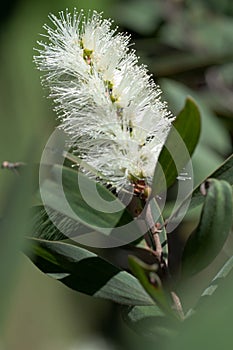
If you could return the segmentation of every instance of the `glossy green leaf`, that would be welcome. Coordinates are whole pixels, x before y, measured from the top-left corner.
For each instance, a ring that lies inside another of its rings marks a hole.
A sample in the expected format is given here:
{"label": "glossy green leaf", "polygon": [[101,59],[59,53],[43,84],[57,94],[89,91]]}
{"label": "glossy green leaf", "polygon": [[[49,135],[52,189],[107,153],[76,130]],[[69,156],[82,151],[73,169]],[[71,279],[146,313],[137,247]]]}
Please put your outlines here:
{"label": "glossy green leaf", "polygon": [[232,188],[229,183],[223,180],[210,179],[205,184],[205,188],[206,194],[204,194],[205,200],[199,224],[193,233],[189,237],[185,245],[182,257],[182,272],[183,276],[188,276],[197,273],[209,265],[215,258],[221,250],[230,232],[233,220]]}
{"label": "glossy green leaf", "polygon": [[[78,240],[72,240],[72,225],[67,225],[67,221],[65,217],[60,217],[64,224],[63,229],[67,234],[65,237],[61,232],[53,223],[50,219],[46,211],[43,206],[37,206],[32,208],[31,214],[32,218],[32,237],[50,241],[61,241],[82,247],[82,245],[78,243]],[[144,262],[148,264],[152,264],[156,261],[154,254],[148,249],[142,247],[138,247],[133,245],[126,245],[121,247],[111,248],[103,248],[105,249],[90,247],[88,246],[84,248],[94,253],[105,260],[109,261],[112,264],[121,269],[125,270],[129,270],[128,260],[128,256],[131,255],[135,256],[139,258]],[[85,233],[83,232],[95,234],[90,228],[83,225],[79,224],[79,228],[80,232]],[[69,239],[66,237],[70,237],[71,239]]]}
{"label": "glossy green leaf", "polygon": [[[169,221],[172,221],[174,217],[178,218],[179,217],[179,213],[184,205],[185,205],[187,201],[190,201],[189,208],[189,210],[193,209],[200,205],[204,203],[205,199],[205,198],[201,192],[200,189],[201,183],[194,188],[194,189],[183,201],[178,207],[171,218],[170,217]],[[227,182],[231,185],[233,185],[233,155],[231,155],[220,167],[207,177],[209,178],[228,181]]]}
{"label": "glossy green leaf", "polygon": [[201,130],[201,118],[199,109],[195,101],[191,97],[187,97],[184,108],[181,110],[174,122],[173,125],[177,131],[178,131],[184,142],[191,157],[195,149],[199,139]]}
{"label": "glossy green leaf", "polygon": [[[182,84],[168,79],[163,79],[160,84],[164,92],[164,97],[171,109],[177,113],[182,107],[187,96],[190,95],[194,98],[198,105],[202,117],[201,122],[201,133],[199,141],[192,159],[194,174],[193,179],[195,186],[200,182],[204,181],[206,177],[218,167],[219,167],[224,160],[226,154],[230,154],[232,147],[229,133],[226,129],[221,121],[206,104],[203,99],[203,94],[201,90],[200,95]],[[200,154],[204,157],[200,158]],[[205,154],[207,158],[204,158]]]}
{"label": "glossy green leaf", "polygon": [[158,266],[154,265],[147,265],[137,258],[133,256],[129,256],[129,264],[131,269],[134,274],[138,279],[146,291],[154,301],[161,309],[165,314],[174,318],[176,315],[172,307],[172,301],[170,295],[165,291],[163,287],[160,279],[157,273]]}
{"label": "glossy green leaf", "polygon": [[[196,103],[188,96],[184,107],[178,115],[173,123],[173,127],[169,134],[166,142],[160,154],[157,166],[155,170],[152,189],[154,194],[161,193],[165,189],[174,183],[178,175],[189,160],[194,151],[199,139],[201,126],[200,113]],[[165,174],[166,183],[165,183],[162,172]]]}
{"label": "glossy green leaf", "polygon": [[[210,178],[214,178],[219,180],[223,180],[227,181],[230,185],[233,185],[233,155],[231,155],[222,165],[211,174],[207,177]],[[200,185],[198,185],[194,190],[192,195],[192,199],[190,205],[190,209],[195,207],[203,202],[203,197],[201,194],[200,189]]]}
{"label": "glossy green leaf", "polygon": [[135,277],[128,273],[117,268],[95,254],[75,245],[62,242],[54,242],[36,239],[29,239],[31,249],[26,252],[32,261],[41,271],[65,284],[67,286],[79,292],[92,296],[111,300],[118,303],[128,305],[152,305],[153,301],[145,292]]}
{"label": "glossy green leaf", "polygon": [[103,186],[99,183],[92,180],[80,172],[63,166],[55,165],[50,167],[46,167],[46,172],[40,185],[40,189],[42,193],[44,204],[59,215],[53,218],[59,226],[61,221],[71,225],[73,224],[73,231],[79,235],[79,227],[76,223],[80,223],[91,228],[94,231],[102,232],[105,236],[111,236],[111,241],[113,245],[122,245],[130,242],[141,236],[141,232],[130,214],[121,201]]}

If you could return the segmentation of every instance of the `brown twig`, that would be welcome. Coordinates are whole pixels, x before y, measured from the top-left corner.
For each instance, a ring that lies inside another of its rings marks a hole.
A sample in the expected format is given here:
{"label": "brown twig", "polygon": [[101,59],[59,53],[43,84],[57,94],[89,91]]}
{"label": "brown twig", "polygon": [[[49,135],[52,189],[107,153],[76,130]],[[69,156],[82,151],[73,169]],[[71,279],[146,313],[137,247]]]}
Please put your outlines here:
{"label": "brown twig", "polygon": [[[156,252],[156,254],[159,258],[159,260],[162,260],[162,252],[163,254],[162,246],[160,240],[159,233],[161,232],[160,227],[159,225],[154,222],[151,210],[151,207],[149,203],[147,205],[146,211],[146,215],[145,219],[150,231],[150,232],[152,235],[153,242],[151,243],[153,244],[152,248],[154,248]],[[147,237],[146,238],[147,240]]]}

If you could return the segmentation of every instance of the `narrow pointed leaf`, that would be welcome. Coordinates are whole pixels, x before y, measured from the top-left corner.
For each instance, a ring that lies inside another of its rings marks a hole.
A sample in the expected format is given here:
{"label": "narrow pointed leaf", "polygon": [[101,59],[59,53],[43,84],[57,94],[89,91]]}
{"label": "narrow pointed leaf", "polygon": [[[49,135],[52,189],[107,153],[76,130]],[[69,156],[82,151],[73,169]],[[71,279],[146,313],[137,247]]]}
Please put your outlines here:
{"label": "narrow pointed leaf", "polygon": [[[111,235],[112,241],[119,245],[122,245],[130,242],[141,236],[141,232],[123,203],[115,196],[103,186],[99,183],[92,180],[85,175],[75,170],[65,167],[55,165],[46,169],[46,173],[41,182],[40,187],[43,199],[45,205],[63,216],[77,224],[80,223],[89,227],[96,231],[103,233],[107,236]],[[130,224],[131,230],[127,230],[127,224]],[[62,221],[58,218],[57,222]],[[116,227],[121,229],[113,229]]]}
{"label": "narrow pointed leaf", "polygon": [[[50,241],[61,241],[83,247],[79,243],[71,239],[67,239],[67,237],[72,237],[72,225],[67,225],[67,220],[64,218],[61,219],[64,221],[64,231],[67,232],[67,236],[64,235],[57,228],[50,219],[48,215],[43,206],[37,206],[32,208],[31,214],[32,218],[32,223],[33,231],[32,237]],[[125,270],[129,270],[128,259],[128,255],[133,255],[139,258],[143,261],[148,264],[153,264],[155,261],[155,256],[150,250],[139,247],[132,245],[126,245],[121,247],[111,248],[103,248],[105,249],[90,247],[85,247],[85,249],[94,253],[105,260],[109,261],[110,263],[119,268]],[[85,232],[90,233],[91,229],[80,224],[80,232]]]}
{"label": "narrow pointed leaf", "polygon": [[197,273],[209,265],[215,258],[221,250],[230,232],[233,220],[232,189],[229,183],[223,180],[210,179],[206,183],[206,195],[200,221],[196,229],[189,237],[185,245],[182,257],[182,272],[183,276],[188,276]]}
{"label": "narrow pointed leaf", "polygon": [[141,261],[137,258],[129,255],[129,264],[131,269],[134,274],[138,279],[146,291],[154,301],[161,309],[165,314],[170,316],[175,317],[175,313],[172,309],[172,304],[170,296],[166,293],[161,284],[160,277],[156,274],[157,269],[156,265],[147,265]]}
{"label": "narrow pointed leaf", "polygon": [[[200,184],[196,186],[192,192],[186,197],[185,197],[183,201],[177,208],[173,215],[168,221],[172,221],[174,217],[178,218],[179,217],[179,213],[184,205],[185,205],[185,203],[191,199],[189,206],[189,210],[191,210],[203,204],[205,200],[205,198],[201,192],[200,190],[201,182]],[[231,155],[221,166],[208,176],[208,178],[223,180],[227,181],[230,185],[233,185],[233,155]]]}
{"label": "narrow pointed leaf", "polygon": [[[219,180],[223,180],[227,181],[230,185],[233,185],[233,155],[231,155],[222,165],[211,174],[207,177],[210,178],[214,178]],[[194,188],[192,195],[192,198],[190,204],[190,209],[192,209],[203,203],[204,198],[203,197],[200,191],[200,184]]]}
{"label": "narrow pointed leaf", "polygon": [[[199,139],[201,127],[200,113],[196,104],[192,98],[188,97],[184,107],[173,123],[173,127],[169,134],[166,142],[160,154],[157,166],[155,170],[152,189],[154,194],[160,193],[168,187],[170,187],[175,181],[177,177],[189,160],[194,151]],[[162,172],[162,170],[165,176],[166,182],[165,184]]]}
{"label": "narrow pointed leaf", "polygon": [[215,291],[220,283],[220,281],[222,281],[230,274],[233,269],[233,256],[231,256],[217,274],[212,281],[208,288],[207,287],[203,293],[202,292],[202,297],[207,296],[211,296]]}
{"label": "narrow pointed leaf", "polygon": [[36,239],[29,239],[30,249],[26,253],[32,261],[41,271],[65,284],[67,286],[79,292],[92,296],[111,300],[118,303],[128,305],[153,305],[152,299],[147,295],[142,287],[135,277],[128,273],[117,268],[95,254],[77,246],[62,242],[54,242]]}

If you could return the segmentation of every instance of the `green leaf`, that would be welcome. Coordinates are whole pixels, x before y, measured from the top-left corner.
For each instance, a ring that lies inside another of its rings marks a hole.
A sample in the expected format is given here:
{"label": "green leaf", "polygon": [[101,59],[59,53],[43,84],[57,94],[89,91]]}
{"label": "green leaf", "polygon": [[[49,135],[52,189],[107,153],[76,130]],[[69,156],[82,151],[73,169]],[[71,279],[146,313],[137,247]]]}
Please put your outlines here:
{"label": "green leaf", "polygon": [[[194,189],[180,204],[177,208],[173,214],[169,219],[170,222],[174,219],[172,218],[177,218],[179,217],[179,213],[184,205],[189,201],[190,201],[189,207],[189,211],[204,203],[205,198],[201,192],[200,189],[201,183],[194,188]],[[231,155],[220,167],[207,177],[209,178],[228,181],[227,182],[231,185],[233,185],[233,155]]]}
{"label": "green leaf", "polygon": [[127,317],[131,322],[135,322],[135,323],[142,320],[142,319],[149,318],[164,317],[165,315],[160,308],[156,305],[151,305],[149,306],[136,306],[132,307],[128,306],[123,306],[122,309],[122,313],[124,318]]}
{"label": "green leaf", "polygon": [[231,256],[217,274],[214,278],[209,286],[202,294],[203,298],[205,296],[211,296],[215,291],[218,288],[220,280],[222,281],[225,277],[226,278],[233,269],[233,256]]}
{"label": "green leaf", "polygon": [[[60,229],[60,222],[64,222],[66,217],[68,224],[73,224],[73,237],[76,233],[79,237],[79,227],[76,223],[80,223],[96,231],[101,232],[106,244],[115,245],[122,245],[133,241],[142,235],[136,223],[121,201],[103,186],[99,183],[92,180],[87,176],[82,173],[66,167],[62,167],[57,165],[46,167],[46,174],[41,177],[45,180],[41,181],[40,188],[45,205],[53,210],[58,216],[53,218]],[[107,240],[108,235],[111,242]],[[86,243],[84,236],[84,244]],[[63,215],[60,218],[59,214]]]}
{"label": "green leaf", "polygon": [[147,265],[137,258],[133,256],[129,256],[129,264],[131,269],[134,274],[138,279],[146,291],[155,302],[161,309],[165,314],[173,318],[177,316],[172,308],[172,301],[170,295],[163,289],[160,278],[156,272],[158,268],[157,264],[151,265]]}
{"label": "green leaf", "polygon": [[[221,121],[206,104],[204,100],[202,90],[200,96],[195,92],[182,84],[168,79],[164,79],[159,83],[164,92],[164,97],[175,113],[181,109],[185,100],[187,95],[193,96],[198,105],[202,117],[201,124],[201,133],[199,141],[192,159],[194,173],[193,180],[195,185],[205,180],[206,177],[218,167],[219,167],[224,160],[226,154],[230,154],[232,148],[229,134]],[[207,158],[200,159],[198,155],[206,153]]]}
{"label": "green leaf", "polygon": [[184,142],[191,157],[195,149],[199,139],[201,130],[201,118],[199,109],[195,101],[191,97],[187,97],[184,108],[181,111],[178,115],[173,124],[173,125],[177,131],[178,131]]}
{"label": "green leaf", "polygon": [[79,292],[92,296],[111,300],[118,303],[128,305],[152,305],[153,301],[145,292],[135,277],[128,273],[117,268],[99,257],[95,254],[77,246],[62,242],[54,242],[36,239],[29,239],[31,249],[25,252],[32,261],[41,271],[65,284],[67,286]]}
{"label": "green leaf", "polygon": [[[152,189],[154,194],[160,193],[165,189],[174,183],[178,175],[189,160],[194,151],[199,139],[201,126],[200,113],[196,103],[188,96],[184,107],[173,123],[173,127],[169,134],[166,142],[160,154],[157,166],[155,170]],[[163,170],[166,180],[164,184],[162,172]]]}
{"label": "green leaf", "polygon": [[[46,211],[43,206],[37,206],[32,208],[32,237],[50,241],[61,241],[82,247],[83,246],[77,243],[78,242],[72,240],[72,233],[73,226],[67,223],[66,218],[60,215],[64,225],[63,228],[67,235],[67,236],[63,235],[53,223],[50,219]],[[153,253],[149,250],[141,247],[137,247],[133,245],[126,245],[121,247],[111,248],[103,248],[105,249],[90,247],[84,247],[86,249],[96,254],[103,259],[108,261],[112,264],[121,269],[125,270],[129,270],[128,259],[128,255],[133,255],[139,258],[143,261],[148,264],[153,264],[155,261],[155,257]],[[93,233],[89,227],[86,227],[80,224],[80,232]],[[55,214],[50,211],[50,215],[57,215]],[[71,239],[66,239],[68,235]],[[165,247],[164,254],[165,254],[166,249]],[[161,231],[161,235],[164,233]]]}
{"label": "green leaf", "polygon": [[[56,227],[50,219],[43,205],[39,205],[31,208],[31,212],[30,214],[32,225],[32,232],[31,236],[36,238],[54,241],[62,240],[67,239],[67,236],[63,235],[60,230]],[[60,214],[56,214],[61,216],[61,220],[66,223],[65,217]],[[68,227],[64,226],[63,229],[67,231],[70,227],[70,224]],[[68,230],[67,235],[71,234],[73,232]]]}
{"label": "green leaf", "polygon": [[[31,208],[31,216],[32,232],[29,237],[37,238],[50,241],[59,241],[63,240],[69,241],[68,236],[73,244],[72,238],[76,239],[77,229],[80,235],[87,234],[91,233],[97,235],[98,233],[93,231],[92,229],[86,226],[76,222],[57,212],[50,208],[45,209],[43,205],[38,205]],[[55,217],[55,223],[59,225],[56,226],[53,222]],[[76,235],[73,237],[74,233]],[[65,234],[61,233],[64,232]]]}
{"label": "green leaf", "polygon": [[73,166],[80,167],[84,169],[96,177],[98,177],[107,182],[109,180],[104,175],[95,168],[79,157],[78,156],[68,152],[64,152],[62,153],[64,157],[64,158],[68,160],[72,165]]}
{"label": "green leaf", "polygon": [[152,338],[157,337],[168,337],[176,334],[175,323],[170,321],[172,320],[168,318],[165,315],[157,305],[151,306],[133,306],[135,307],[122,306],[121,312],[123,319],[127,324],[130,327],[139,334],[148,337]]}
{"label": "green leaf", "polygon": [[182,257],[182,275],[185,277],[199,272],[210,264],[220,252],[230,232],[233,220],[232,188],[229,183],[223,180],[209,179],[205,184],[205,192],[206,190],[205,200],[200,221],[196,229],[189,237],[185,245]]}
{"label": "green leaf", "polygon": [[[213,178],[226,181],[231,185],[233,185],[233,153],[226,161],[221,164],[222,165],[207,177],[209,178]],[[194,190],[192,195],[192,199],[190,205],[190,209],[195,207],[203,202],[203,196],[201,195],[200,188],[200,183]]]}

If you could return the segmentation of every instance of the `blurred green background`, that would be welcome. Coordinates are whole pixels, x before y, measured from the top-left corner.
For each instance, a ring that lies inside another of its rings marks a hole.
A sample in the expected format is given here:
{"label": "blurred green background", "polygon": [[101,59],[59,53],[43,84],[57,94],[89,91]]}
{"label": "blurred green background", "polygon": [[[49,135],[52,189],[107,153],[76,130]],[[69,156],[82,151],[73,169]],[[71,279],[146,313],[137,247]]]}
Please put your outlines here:
{"label": "blurred green background", "polygon": [[[40,159],[43,148],[56,123],[56,118],[52,110],[52,102],[46,98],[46,92],[40,86],[40,75],[36,70],[32,59],[42,25],[48,21],[47,16],[49,12],[56,14],[61,10],[70,9],[94,9],[104,12],[104,17],[111,17],[119,28],[130,33],[141,62],[145,63],[163,90],[163,98],[167,100],[169,108],[174,114],[180,110],[187,95],[193,96],[201,107],[203,122],[200,144],[195,152],[193,164],[195,184],[202,180],[232,152],[233,124],[233,6],[232,0],[95,0],[71,0],[43,0],[39,1],[27,0],[9,0],[2,2],[0,16],[0,116],[1,120],[0,135],[0,160],[19,161],[37,163]],[[30,202],[30,177],[20,181],[14,173],[6,170],[1,170],[0,177],[0,276],[1,283],[0,296],[1,315],[0,320],[0,349],[21,350],[69,349],[74,343],[80,350],[82,342],[93,338],[108,328],[104,326],[113,306],[73,292],[57,282],[46,277],[29,262],[20,251],[24,244],[23,236],[29,229],[27,225],[27,207]]]}

